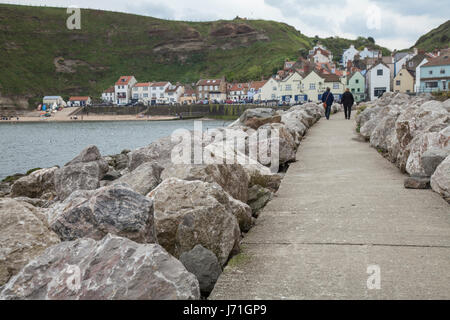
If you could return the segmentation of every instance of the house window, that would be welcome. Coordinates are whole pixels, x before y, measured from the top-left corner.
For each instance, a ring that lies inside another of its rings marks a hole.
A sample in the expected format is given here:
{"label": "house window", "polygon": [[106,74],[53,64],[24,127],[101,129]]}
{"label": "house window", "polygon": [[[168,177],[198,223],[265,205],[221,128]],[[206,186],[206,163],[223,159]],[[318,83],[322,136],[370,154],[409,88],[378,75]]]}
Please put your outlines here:
{"label": "house window", "polygon": [[138,99],[139,95],[137,94],[133,94],[133,99]]}
{"label": "house window", "polygon": [[431,69],[429,72],[429,75],[432,75],[433,73],[433,71]]}
{"label": "house window", "polygon": [[161,87],[158,89],[163,90],[164,87]]}
{"label": "house window", "polygon": [[277,87],[275,85],[273,88],[273,91],[276,91],[277,89]]}
{"label": "house window", "polygon": [[353,92],[354,94],[355,90],[354,87],[353,89],[352,87],[351,92]]}
{"label": "house window", "polygon": [[333,83],[333,89],[339,89],[339,83]]}
{"label": "house window", "polygon": [[440,74],[445,74],[445,69],[441,69],[440,72]]}
{"label": "house window", "polygon": [[275,94],[272,94],[271,98],[273,99],[271,100],[275,100],[276,98]]}
{"label": "house window", "polygon": [[377,74],[378,76],[382,76],[383,75],[383,71],[384,70],[381,69],[377,70]]}
{"label": "house window", "polygon": [[285,89],[287,90],[285,91],[291,91],[292,90],[291,85],[286,85]]}
{"label": "house window", "polygon": [[316,88],[316,87],[315,83],[310,83],[310,85],[309,89],[311,90],[315,90]]}
{"label": "house window", "polygon": [[144,93],[143,96],[144,98],[148,98],[148,94],[146,93]]}
{"label": "house window", "polygon": [[401,81],[400,80],[396,80],[396,84],[398,87],[401,83]]}
{"label": "house window", "polygon": [[355,82],[357,84],[359,84],[359,79],[356,79]]}
{"label": "house window", "polygon": [[357,88],[357,92],[360,92],[360,88]]}
{"label": "house window", "polygon": [[426,82],[425,85],[426,88],[437,88],[438,86],[438,82],[436,81],[432,81],[434,82]]}

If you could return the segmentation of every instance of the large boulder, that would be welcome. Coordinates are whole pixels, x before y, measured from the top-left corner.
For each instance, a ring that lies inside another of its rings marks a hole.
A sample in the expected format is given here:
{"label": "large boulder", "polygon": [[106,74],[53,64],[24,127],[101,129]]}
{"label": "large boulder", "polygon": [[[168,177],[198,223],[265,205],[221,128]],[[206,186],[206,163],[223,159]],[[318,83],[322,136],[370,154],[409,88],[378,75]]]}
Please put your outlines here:
{"label": "large boulder", "polygon": [[113,182],[116,184],[127,184],[135,191],[143,195],[146,195],[152,190],[161,182],[160,178],[162,167],[151,162],[145,162],[131,172],[128,173]]}
{"label": "large boulder", "polygon": [[18,201],[14,199],[5,198],[0,200],[0,286],[4,285],[10,278],[21,270],[24,265],[34,258],[42,253],[46,248],[60,242],[58,236],[50,230],[49,230],[44,213],[26,202]]}
{"label": "large boulder", "polygon": [[431,186],[434,191],[442,195],[446,200],[450,202],[450,154],[437,168],[431,178]]}
{"label": "large boulder", "polygon": [[272,199],[273,195],[273,194],[270,190],[259,185],[253,185],[249,190],[249,196],[248,203],[250,207],[252,210],[253,216],[257,216],[262,208]]}
{"label": "large boulder", "polygon": [[169,136],[160,139],[154,142],[149,145],[130,152],[128,155],[129,163],[128,167],[130,171],[134,170],[142,164],[147,162],[151,162],[163,168],[172,163],[171,162],[171,157],[172,149],[179,143],[173,142],[171,136]]}
{"label": "large boulder", "polygon": [[55,173],[58,169],[57,167],[53,167],[35,171],[28,175],[23,177],[13,183],[11,190],[11,197],[21,197],[38,198],[42,197],[48,199],[52,198],[56,195],[55,185],[54,181]]}
{"label": "large boulder", "polygon": [[148,195],[153,201],[156,230],[158,242],[170,253],[178,257],[184,252],[190,251],[194,247],[199,244],[215,253],[221,264],[225,264],[233,250],[239,248],[240,230],[237,218],[233,214],[230,202],[230,197],[218,184],[199,181],[189,181],[173,178],[169,178],[164,181]]}
{"label": "large boulder", "polygon": [[161,173],[161,179],[164,180],[172,177],[188,181],[199,180],[206,182],[215,182],[218,184],[234,198],[246,203],[248,198],[248,177],[245,170],[241,164],[214,164],[196,165],[190,164],[186,165],[182,164],[175,164],[168,167]]}
{"label": "large boulder", "polygon": [[431,149],[438,149],[445,153],[450,154],[450,126],[439,132],[430,132],[424,133],[415,137],[412,141],[409,147],[409,156],[406,165],[406,171],[411,175],[426,175],[422,160],[423,154],[427,151]]}
{"label": "large boulder", "polygon": [[430,148],[422,154],[422,163],[425,173],[426,176],[431,177],[435,171],[436,169],[445,159],[450,153],[450,149],[444,150],[446,149],[434,148]]}
{"label": "large boulder", "polygon": [[1,182],[0,183],[0,197],[3,197],[10,194],[11,190],[11,185],[7,183]]}
{"label": "large boulder", "polygon": [[195,275],[198,279],[201,293],[205,296],[208,296],[212,291],[217,280],[222,272],[222,270],[218,260],[215,254],[209,250],[200,245],[196,245],[193,249],[187,252],[181,253],[180,260],[188,271]]}
{"label": "large boulder", "polygon": [[155,231],[152,202],[146,197],[122,185],[114,185],[91,191],[79,191],[72,193],[70,197],[63,202],[55,205],[49,210],[48,216],[51,229],[58,234],[63,241],[70,241],[80,238],[87,237],[99,240],[109,233],[125,237],[137,242],[144,243],[157,243]]}
{"label": "large boulder", "polygon": [[55,189],[59,200],[64,200],[73,192],[77,190],[93,190],[98,188],[103,177],[109,170],[108,163],[102,158],[96,146],[90,146],[81,152],[81,154],[68,163],[63,167],[55,171],[54,176]]}
{"label": "large boulder", "polygon": [[240,126],[245,125],[246,122],[250,119],[256,118],[259,119],[264,119],[271,118],[276,114],[276,110],[275,110],[271,108],[251,108],[253,109],[248,109],[244,111],[240,118],[234,122],[229,126]]}
{"label": "large boulder", "polygon": [[111,235],[108,235],[100,241],[86,238],[68,242],[63,242],[49,248],[41,255],[30,262],[2,288],[0,299],[5,300],[13,299],[48,300],[173,300],[200,299],[200,294],[198,281],[194,275],[188,272],[182,264],[170,255],[160,246],[156,244],[139,244],[127,239]]}

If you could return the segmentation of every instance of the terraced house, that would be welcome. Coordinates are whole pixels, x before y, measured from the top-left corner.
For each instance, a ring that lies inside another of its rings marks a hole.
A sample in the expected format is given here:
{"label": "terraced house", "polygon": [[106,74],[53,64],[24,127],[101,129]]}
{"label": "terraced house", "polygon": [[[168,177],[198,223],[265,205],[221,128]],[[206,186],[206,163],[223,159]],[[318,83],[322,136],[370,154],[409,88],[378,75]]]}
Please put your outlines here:
{"label": "terraced house", "polygon": [[290,103],[298,102],[302,101],[306,101],[306,97],[302,90],[302,82],[303,78],[301,74],[297,72],[292,73],[282,80],[279,81],[279,95],[281,102]]}
{"label": "terraced house", "polygon": [[234,101],[240,101],[248,98],[248,91],[249,87],[248,83],[235,83],[234,85],[233,83],[229,90],[229,99],[233,100]]}
{"label": "terraced house", "polygon": [[166,99],[165,92],[168,87],[171,86],[171,82],[153,82],[151,86],[151,105],[159,104],[163,104],[166,103]]}
{"label": "terraced house", "polygon": [[202,79],[197,82],[196,87],[196,93],[199,100],[205,100],[203,99],[211,100],[220,97],[222,101],[226,99],[227,91],[227,84],[224,77],[221,79]]}
{"label": "terraced house", "polygon": [[450,73],[450,50],[446,50],[442,51],[439,57],[432,59],[427,63],[421,66],[420,71],[421,75],[420,80],[420,87],[419,92],[449,91]]}
{"label": "terraced house", "polygon": [[348,76],[347,79],[347,88],[349,88],[354,97],[356,102],[360,102],[364,100],[365,98],[365,77],[358,71],[356,71]]}
{"label": "terraced house", "polygon": [[119,105],[123,105],[129,103],[131,100],[132,95],[131,92],[133,87],[137,82],[134,76],[121,76],[115,84],[115,104]]}
{"label": "terraced house", "polygon": [[133,100],[137,100],[147,105],[151,104],[151,91],[152,83],[150,82],[146,82],[144,83],[136,83],[132,89],[132,96]]}
{"label": "terraced house", "polygon": [[165,103],[170,104],[176,104],[180,103],[180,99],[184,92],[184,87],[180,85],[171,85],[167,87],[165,91]]}

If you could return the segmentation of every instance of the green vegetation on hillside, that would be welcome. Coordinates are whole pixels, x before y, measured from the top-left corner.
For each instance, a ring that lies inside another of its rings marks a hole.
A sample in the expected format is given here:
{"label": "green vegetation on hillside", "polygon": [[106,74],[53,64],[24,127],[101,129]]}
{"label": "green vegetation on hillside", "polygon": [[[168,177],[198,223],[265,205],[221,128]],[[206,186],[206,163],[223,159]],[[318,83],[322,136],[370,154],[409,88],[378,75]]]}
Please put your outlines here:
{"label": "green vegetation on hillside", "polygon": [[447,20],[446,22],[419,38],[414,47],[428,51],[431,51],[435,49],[439,49],[448,48],[450,45],[450,20]]}

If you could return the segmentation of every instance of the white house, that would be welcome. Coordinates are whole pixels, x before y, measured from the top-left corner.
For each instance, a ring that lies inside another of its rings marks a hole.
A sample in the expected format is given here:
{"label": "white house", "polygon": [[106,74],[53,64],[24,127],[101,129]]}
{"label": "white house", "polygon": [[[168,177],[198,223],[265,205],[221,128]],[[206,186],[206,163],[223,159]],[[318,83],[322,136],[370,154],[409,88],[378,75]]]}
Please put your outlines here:
{"label": "white house", "polygon": [[296,71],[285,78],[285,79],[278,81],[279,87],[278,93],[279,97],[279,100],[283,102],[293,104],[291,103],[296,103],[302,101],[306,101],[306,95],[302,91],[302,83],[303,77]]}
{"label": "white house", "polygon": [[121,105],[126,104],[130,102],[132,98],[131,91],[133,87],[137,82],[134,76],[121,76],[117,82],[115,84],[115,96],[116,100],[115,101],[117,105]]}
{"label": "white house", "polygon": [[103,102],[109,103],[113,103],[116,101],[115,96],[115,89],[113,86],[105,90],[102,94],[101,98]]}
{"label": "white house", "polygon": [[164,104],[166,103],[166,99],[165,92],[168,87],[171,86],[171,82],[153,82],[151,86],[151,103],[152,105],[157,104]]}
{"label": "white house", "polygon": [[252,81],[250,84],[249,89],[247,94],[248,100],[253,101],[260,101],[261,99],[261,88],[265,85],[267,81],[265,80],[261,80],[263,81]]}
{"label": "white house", "polygon": [[355,55],[359,53],[359,51],[355,49],[354,45],[351,45],[350,48],[346,49],[343,53],[342,59],[343,59],[342,63],[344,67],[344,69],[347,65],[348,61],[354,61],[354,59]]}
{"label": "white house", "polygon": [[417,55],[418,51],[415,47],[414,50],[414,52],[400,52],[394,55],[394,78],[403,67],[404,66],[406,66],[407,62]]}
{"label": "white house", "polygon": [[245,99],[247,99],[248,95],[248,91],[249,85],[246,83],[236,83],[232,85],[231,86],[229,90],[229,98],[234,101],[239,101]]}
{"label": "white house", "polygon": [[51,107],[55,106],[59,107],[63,107],[67,106],[66,102],[64,100],[61,96],[45,96],[43,99],[43,104],[47,106],[47,107]]}
{"label": "white house", "polygon": [[279,100],[278,83],[278,81],[273,78],[270,78],[260,89],[260,95],[259,93],[260,99],[258,100],[263,101],[270,101]]}
{"label": "white house", "polygon": [[132,91],[132,99],[144,103],[145,105],[149,105],[151,101],[151,87],[152,83],[150,82],[146,82],[142,83],[137,83],[133,86]]}
{"label": "white house", "polygon": [[314,63],[331,63],[333,58],[331,52],[325,49],[319,48],[317,48],[311,56]]}
{"label": "white house", "polygon": [[92,103],[91,98],[87,96],[74,96],[69,98],[69,103],[71,107],[78,106],[90,106]]}
{"label": "white house", "polygon": [[360,59],[362,60],[366,58],[380,58],[381,56],[381,55],[380,51],[376,50],[370,50],[366,47],[361,51],[359,53]]}
{"label": "white house", "polygon": [[179,85],[171,85],[167,87],[165,91],[165,103],[172,104],[176,104],[180,103],[180,99],[181,97],[184,93],[184,87]]}
{"label": "white house", "polygon": [[366,84],[368,92],[368,96],[370,100],[374,100],[382,95],[383,93],[391,91],[391,87],[390,83],[391,83],[390,71],[389,67],[384,64],[380,62],[369,69],[366,73]]}
{"label": "white house", "polygon": [[419,92],[420,91],[421,73],[421,67],[430,61],[428,60],[430,59],[425,58],[417,65],[416,69],[415,76],[416,77],[414,89],[415,92]]}

